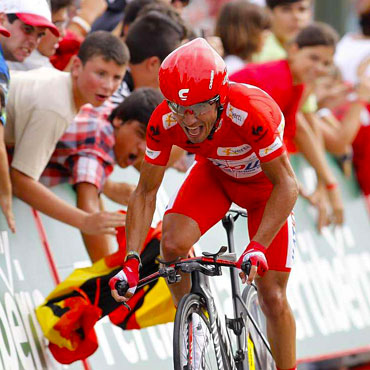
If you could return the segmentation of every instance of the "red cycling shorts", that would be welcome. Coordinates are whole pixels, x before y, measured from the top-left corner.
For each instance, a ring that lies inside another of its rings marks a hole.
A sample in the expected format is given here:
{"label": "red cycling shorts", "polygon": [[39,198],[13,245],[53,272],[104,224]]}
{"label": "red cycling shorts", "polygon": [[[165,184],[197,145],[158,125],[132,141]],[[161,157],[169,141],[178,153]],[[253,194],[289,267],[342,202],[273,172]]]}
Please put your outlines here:
{"label": "red cycling shorts", "polygon": [[[175,195],[171,199],[165,213],[176,213],[188,216],[197,222],[202,235],[224,217],[233,202],[241,207],[246,209],[248,213],[248,230],[250,240],[256,233],[261,221],[266,203],[272,190],[272,184],[264,175],[258,176],[254,180],[242,181],[236,180],[224,174],[207,161],[198,162],[192,167],[185,180]],[[295,244],[295,226],[294,217],[292,213],[273,240],[267,250],[266,255],[270,270],[285,271],[290,271],[293,263]]]}

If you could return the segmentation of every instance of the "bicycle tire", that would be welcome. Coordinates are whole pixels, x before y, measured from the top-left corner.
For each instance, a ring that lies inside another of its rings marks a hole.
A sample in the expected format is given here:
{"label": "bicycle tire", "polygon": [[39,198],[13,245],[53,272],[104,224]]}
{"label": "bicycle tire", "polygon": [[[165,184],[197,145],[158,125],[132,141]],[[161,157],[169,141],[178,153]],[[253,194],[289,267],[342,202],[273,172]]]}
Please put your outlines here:
{"label": "bicycle tire", "polygon": [[[213,370],[218,369],[216,353],[216,347],[213,342],[208,310],[203,299],[198,294],[187,294],[181,300],[177,308],[174,325],[173,346],[173,352],[174,370]],[[219,343],[223,369],[227,370],[231,370],[230,362],[227,359],[225,346],[219,334]],[[193,329],[194,317],[197,318],[193,314],[197,315],[202,322],[202,335],[197,335],[193,334]],[[200,360],[201,366],[198,367],[194,357],[195,350],[201,353]],[[217,332],[221,333],[219,327]]]}
{"label": "bicycle tire", "polygon": [[[251,321],[247,317],[246,322],[247,334],[246,343],[250,370],[272,370],[276,369],[273,358]],[[257,291],[253,285],[247,285],[242,293],[242,297],[250,314],[263,334],[265,338],[267,337],[266,332],[266,327],[265,318],[259,305]]]}

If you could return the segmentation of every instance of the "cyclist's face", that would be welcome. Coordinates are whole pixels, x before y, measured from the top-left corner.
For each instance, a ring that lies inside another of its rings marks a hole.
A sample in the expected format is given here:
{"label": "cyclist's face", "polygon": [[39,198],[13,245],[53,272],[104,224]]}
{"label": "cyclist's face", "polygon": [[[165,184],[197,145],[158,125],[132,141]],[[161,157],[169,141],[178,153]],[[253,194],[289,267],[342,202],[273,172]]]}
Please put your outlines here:
{"label": "cyclist's face", "polygon": [[72,70],[72,74],[74,82],[74,91],[75,103],[79,105],[89,103],[95,106],[99,106],[104,103],[104,101],[110,97],[118,87],[126,71],[127,66],[125,65],[120,66],[115,61],[111,60],[107,61],[101,55],[96,55],[91,58],[83,65],[80,59],[77,56],[73,61]]}
{"label": "cyclist's face", "polygon": [[127,122],[122,125],[122,121],[117,117],[113,119],[115,142],[114,148],[115,158],[117,162],[120,167],[125,168],[131,165],[134,165],[143,159],[145,151],[146,144],[145,135],[145,131],[142,124],[138,121],[134,120],[129,122]]}
{"label": "cyclist's face", "polygon": [[14,61],[23,62],[32,52],[38,45],[41,39],[45,34],[46,27],[36,27],[26,24],[17,18],[12,24],[5,17],[5,26],[11,34],[11,36],[7,38],[3,38],[3,42],[2,45],[4,49],[4,55],[7,60]]}
{"label": "cyclist's face", "polygon": [[45,56],[50,57],[55,54],[56,50],[59,45],[59,41],[64,37],[65,33],[67,18],[67,8],[62,8],[52,14],[52,21],[59,31],[60,35],[61,36],[57,37],[48,29],[45,31],[45,36],[41,40],[38,47],[38,51]]}
{"label": "cyclist's face", "polygon": [[209,135],[217,119],[217,104],[210,104],[209,109],[201,113],[196,114],[191,110],[186,110],[184,114],[181,115],[174,113],[173,114],[175,118],[183,130],[190,142],[195,143],[200,143],[204,141]]}
{"label": "cyclist's face", "polygon": [[293,39],[298,33],[301,30],[305,27],[311,22],[312,18],[312,0],[304,0],[289,4],[279,5],[272,9],[272,28],[278,39],[284,43]]}
{"label": "cyclist's face", "polygon": [[293,78],[298,83],[307,83],[316,81],[320,77],[324,76],[328,74],[333,64],[334,48],[330,46],[318,46],[302,47],[300,50],[296,45],[292,45],[289,51],[289,62]]}

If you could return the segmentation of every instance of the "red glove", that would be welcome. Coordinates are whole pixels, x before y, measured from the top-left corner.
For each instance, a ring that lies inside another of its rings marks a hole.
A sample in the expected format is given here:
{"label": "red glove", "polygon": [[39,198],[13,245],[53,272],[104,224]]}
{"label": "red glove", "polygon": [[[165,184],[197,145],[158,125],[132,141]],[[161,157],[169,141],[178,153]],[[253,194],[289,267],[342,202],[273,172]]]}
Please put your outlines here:
{"label": "red glove", "polygon": [[259,243],[255,241],[251,241],[244,252],[240,257],[236,264],[236,267],[241,268],[242,263],[249,260],[253,266],[257,266],[257,273],[262,277],[268,269],[268,264],[265,256],[266,248]]}
{"label": "red glove", "polygon": [[127,293],[131,293],[126,296],[131,297],[135,292],[139,279],[139,260],[135,258],[131,258],[124,262],[122,270],[109,280],[109,285],[111,290],[117,290],[116,283],[125,281],[128,285]]}

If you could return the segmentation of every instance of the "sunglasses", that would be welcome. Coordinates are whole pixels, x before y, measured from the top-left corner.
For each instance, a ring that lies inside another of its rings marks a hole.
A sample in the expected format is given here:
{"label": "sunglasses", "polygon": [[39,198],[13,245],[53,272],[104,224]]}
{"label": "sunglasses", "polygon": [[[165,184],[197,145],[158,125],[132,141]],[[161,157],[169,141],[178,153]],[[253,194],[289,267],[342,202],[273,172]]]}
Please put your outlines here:
{"label": "sunglasses", "polygon": [[183,117],[187,113],[194,114],[195,116],[199,116],[203,114],[207,113],[211,110],[211,106],[215,103],[219,101],[219,97],[217,94],[217,96],[207,101],[192,105],[188,106],[183,106],[168,100],[167,101],[168,106],[172,112],[173,113],[179,116]]}

